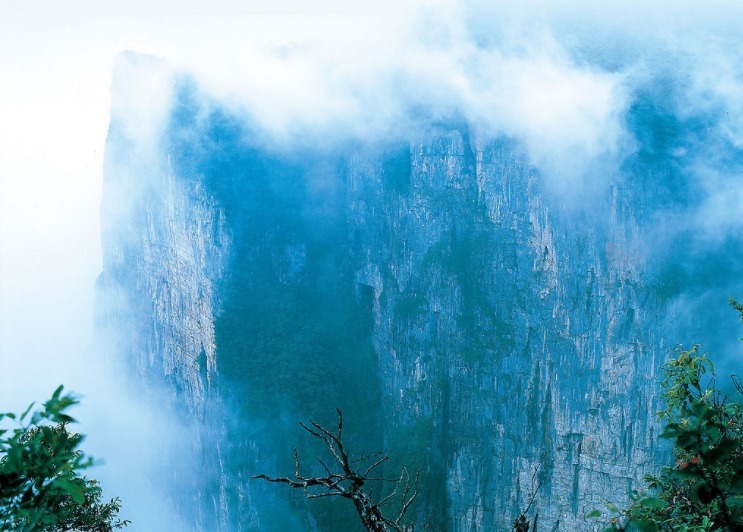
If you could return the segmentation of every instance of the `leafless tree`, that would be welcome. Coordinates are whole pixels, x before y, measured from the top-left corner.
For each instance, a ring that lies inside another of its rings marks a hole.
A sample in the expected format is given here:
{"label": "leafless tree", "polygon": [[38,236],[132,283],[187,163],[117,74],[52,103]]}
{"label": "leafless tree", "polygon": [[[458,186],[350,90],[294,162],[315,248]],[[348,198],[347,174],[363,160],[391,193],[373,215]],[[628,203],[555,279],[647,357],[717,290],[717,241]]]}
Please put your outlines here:
{"label": "leafless tree", "polygon": [[[377,477],[371,474],[381,465],[389,460],[389,456],[380,452],[351,459],[342,441],[343,419],[341,411],[337,410],[339,420],[337,432],[332,432],[310,418],[310,426],[300,422],[301,427],[312,436],[322,441],[330,452],[333,461],[317,459],[324,472],[319,476],[304,476],[300,471],[300,462],[298,452],[294,448],[295,469],[294,478],[284,477],[272,477],[262,474],[252,477],[270,482],[286,484],[294,488],[302,489],[308,499],[327,497],[342,497],[352,501],[365,529],[374,532],[406,532],[414,530],[414,525],[407,525],[403,523],[406,514],[418,495],[418,472],[413,479],[404,467],[397,478]],[[373,490],[370,486],[372,482],[393,484],[391,492],[375,502]],[[383,512],[383,506],[394,503],[398,503],[395,517],[387,517]]]}

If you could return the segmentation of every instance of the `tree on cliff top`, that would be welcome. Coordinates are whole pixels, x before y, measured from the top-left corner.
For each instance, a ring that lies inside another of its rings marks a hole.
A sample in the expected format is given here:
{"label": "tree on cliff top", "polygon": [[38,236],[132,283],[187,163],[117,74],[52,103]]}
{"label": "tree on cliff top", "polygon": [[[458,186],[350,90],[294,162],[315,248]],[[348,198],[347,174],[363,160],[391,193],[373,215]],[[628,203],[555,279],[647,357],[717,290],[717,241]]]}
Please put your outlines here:
{"label": "tree on cliff top", "polygon": [[[6,422],[0,429],[0,529],[12,531],[42,530],[47,531],[73,530],[104,532],[125,527],[129,521],[119,519],[120,502],[118,498],[105,503],[101,501],[102,491],[97,481],[80,476],[79,472],[93,465],[93,460],[78,448],[85,436],[69,432],[67,426],[75,421],[64,411],[78,402],[71,394],[62,395],[61,385],[41,408],[32,412],[33,404],[20,416],[10,413],[0,413],[0,421]],[[8,421],[18,426],[12,429],[6,427]]]}

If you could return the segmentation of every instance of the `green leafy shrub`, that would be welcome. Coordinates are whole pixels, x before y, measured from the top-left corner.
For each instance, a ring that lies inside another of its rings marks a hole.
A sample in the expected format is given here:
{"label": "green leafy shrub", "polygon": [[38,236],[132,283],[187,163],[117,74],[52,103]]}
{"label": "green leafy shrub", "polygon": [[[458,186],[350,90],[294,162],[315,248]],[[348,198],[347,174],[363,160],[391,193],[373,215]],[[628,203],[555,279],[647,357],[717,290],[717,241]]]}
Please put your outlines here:
{"label": "green leafy shrub", "polygon": [[[61,395],[64,387],[60,386],[42,408],[32,412],[33,403],[20,417],[13,413],[0,413],[0,420],[5,422],[0,428],[0,530],[27,531],[34,530],[53,531],[72,530],[104,532],[125,527],[128,523],[117,518],[121,501],[117,498],[105,503],[101,502],[102,491],[97,481],[80,476],[79,472],[93,465],[93,460],[78,449],[85,436],[69,432],[67,426],[75,420],[64,412],[78,402],[71,394]],[[8,423],[15,424],[16,428],[8,428]]]}
{"label": "green leafy shrub", "polygon": [[[665,426],[659,436],[673,442],[674,464],[662,467],[659,474],[645,476],[649,490],[646,494],[634,492],[631,505],[624,511],[610,504],[609,509],[615,515],[605,531],[743,531],[743,408],[740,402],[726,397],[716,387],[713,363],[694,346],[689,350],[679,349],[677,357],[665,364],[665,378],[662,383],[667,408],[658,413]],[[731,305],[743,315],[743,307],[731,300]],[[598,517],[602,513],[594,510],[588,517]],[[737,392],[742,392],[740,384],[736,382]]]}

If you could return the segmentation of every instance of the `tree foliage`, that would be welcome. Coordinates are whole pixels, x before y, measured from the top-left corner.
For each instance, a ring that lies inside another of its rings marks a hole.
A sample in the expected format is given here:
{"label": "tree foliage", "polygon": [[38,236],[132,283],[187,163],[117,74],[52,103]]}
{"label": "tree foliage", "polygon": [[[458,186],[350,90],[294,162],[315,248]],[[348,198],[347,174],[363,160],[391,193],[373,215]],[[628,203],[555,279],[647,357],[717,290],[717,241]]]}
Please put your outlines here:
{"label": "tree foliage", "polygon": [[[659,414],[664,426],[660,436],[673,443],[674,464],[661,468],[659,474],[644,477],[650,490],[646,493],[634,493],[631,504],[625,511],[609,505],[614,517],[605,531],[743,531],[743,408],[738,395],[733,399],[725,396],[716,386],[713,363],[695,346],[688,350],[679,349],[678,355],[664,366],[665,378],[662,382],[665,407]],[[731,305],[743,316],[743,307],[731,300]],[[743,392],[739,381],[733,376],[733,381],[739,394]],[[591,517],[599,516],[601,512],[592,512]]]}
{"label": "tree foliage", "polygon": [[60,386],[42,408],[32,411],[34,404],[19,416],[13,413],[0,413],[0,420],[5,422],[0,428],[0,529],[12,531],[44,530],[49,531],[75,530],[104,532],[125,527],[129,522],[117,518],[121,501],[117,498],[101,503],[102,492],[98,482],[80,475],[81,471],[93,466],[93,459],[78,449],[85,436],[68,431],[68,424],[75,422],[65,411],[78,402],[71,394],[61,395],[64,387]]}

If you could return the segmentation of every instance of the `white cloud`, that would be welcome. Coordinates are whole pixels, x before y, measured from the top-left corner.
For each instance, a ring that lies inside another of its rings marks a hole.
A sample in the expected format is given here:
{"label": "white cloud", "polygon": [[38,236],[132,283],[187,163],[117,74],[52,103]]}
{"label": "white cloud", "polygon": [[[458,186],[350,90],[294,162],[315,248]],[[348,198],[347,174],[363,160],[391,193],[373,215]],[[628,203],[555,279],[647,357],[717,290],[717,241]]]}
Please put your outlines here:
{"label": "white cloud", "polygon": [[453,5],[441,10],[424,10],[411,15],[410,27],[426,29],[415,33],[397,21],[389,25],[397,31],[349,36],[312,40],[277,49],[249,44],[214,52],[208,57],[178,57],[180,67],[193,72],[206,91],[237,112],[247,114],[279,142],[295,142],[310,133],[314,142],[352,135],[369,140],[405,136],[411,121],[411,111],[423,109],[433,118],[465,118],[495,134],[515,137],[524,141],[535,165],[554,178],[566,178],[574,185],[587,177],[599,158],[617,155],[625,143],[622,118],[628,104],[623,76],[574,62],[559,42],[546,30],[532,31],[524,35],[512,36],[498,48],[481,48],[472,41],[461,14]]}

